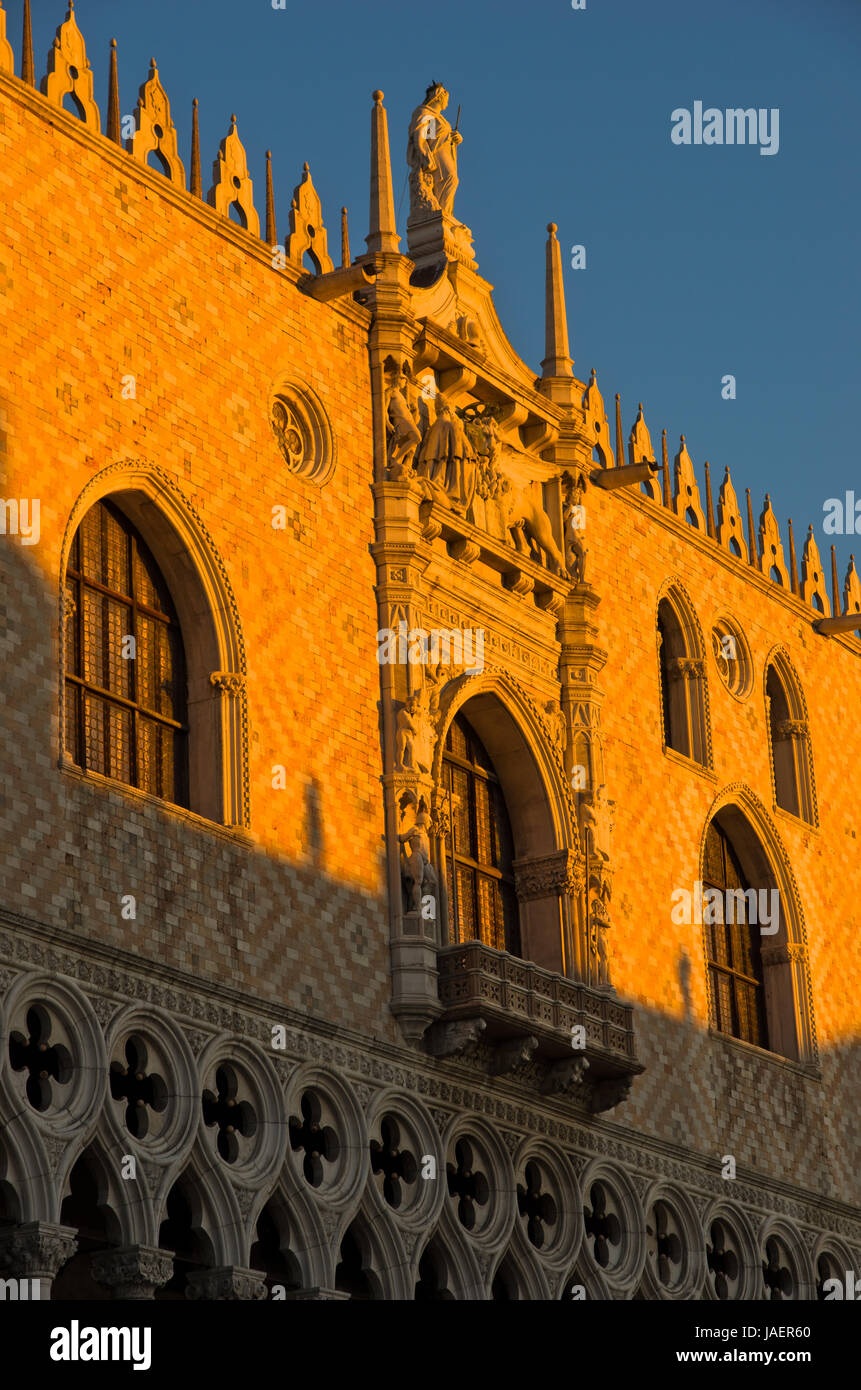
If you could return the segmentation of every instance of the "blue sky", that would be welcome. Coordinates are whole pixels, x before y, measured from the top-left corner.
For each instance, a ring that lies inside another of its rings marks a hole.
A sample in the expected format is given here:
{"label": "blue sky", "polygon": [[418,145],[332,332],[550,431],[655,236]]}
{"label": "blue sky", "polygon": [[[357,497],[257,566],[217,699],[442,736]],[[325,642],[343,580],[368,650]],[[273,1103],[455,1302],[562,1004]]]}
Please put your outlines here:
{"label": "blue sky", "polygon": [[[237,112],[261,214],[265,148],[272,148],[280,236],[304,159],[309,160],[335,247],[340,206],[348,205],[354,254],[367,232],[370,93],[382,86],[388,110],[400,233],[406,232],[406,122],[431,78],[445,82],[462,113],[457,215],[473,229],[480,272],[494,284],[497,308],[515,349],[538,371],[543,352],[544,226],[555,220],[563,246],[586,245],[587,269],[565,271],[575,371],[584,380],[595,365],[609,413],[620,390],[626,437],[641,399],[656,446],[665,425],[673,452],[683,431],[700,477],[706,457],[718,482],[729,464],[739,496],[750,485],[757,515],[768,490],[784,532],[791,514],[799,542],[812,521],[827,568],[830,540],[837,539],[841,583],[850,551],[861,561],[861,536],[826,537],[822,525],[825,498],[861,491],[859,456],[859,139],[861,135],[861,5],[855,0],[589,0],[580,12],[567,0],[398,2],[327,0],[272,9],[271,0],[149,0],[144,4],[80,0],[76,8],[105,116],[109,37],[118,39],[121,111],[131,113],[151,55],[156,55],[188,163],[191,97],[199,97],[204,186],[232,110]],[[707,107],[779,108],[779,152],[765,157],[755,147],[677,146],[670,141],[671,112],[699,100]],[[37,82],[66,0],[33,0]],[[19,60],[22,0],[7,0],[7,27]],[[737,379],[737,400],[721,399],[721,378],[731,372]]]}

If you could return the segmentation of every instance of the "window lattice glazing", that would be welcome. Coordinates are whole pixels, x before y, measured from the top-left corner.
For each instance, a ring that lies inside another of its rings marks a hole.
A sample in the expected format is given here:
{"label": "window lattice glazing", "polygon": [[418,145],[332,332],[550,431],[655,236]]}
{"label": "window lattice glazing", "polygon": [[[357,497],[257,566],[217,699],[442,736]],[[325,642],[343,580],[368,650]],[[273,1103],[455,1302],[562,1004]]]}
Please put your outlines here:
{"label": "window lattice glazing", "polygon": [[75,763],[182,806],[187,804],[187,744],[185,670],[181,634],[170,595],[152,557],[138,532],[109,502],[97,503],[85,516],[74,538],[67,571],[65,747]]}
{"label": "window lattice glazing", "polygon": [[512,834],[501,789],[489,756],[465,719],[458,716],[449,729],[443,763],[445,787],[451,801],[451,831],[446,840],[446,871],[453,939],[460,941],[477,939],[494,948],[520,954],[517,905],[514,889]]}
{"label": "window lattice glazing", "polygon": [[717,889],[725,905],[723,916],[727,917],[728,892],[735,892],[734,922],[703,922],[706,936],[715,1025],[721,1031],[764,1048],[769,1047],[758,928],[747,921],[747,900],[740,896],[750,888],[726,833],[713,822],[707,831],[703,877],[703,896],[711,888]]}

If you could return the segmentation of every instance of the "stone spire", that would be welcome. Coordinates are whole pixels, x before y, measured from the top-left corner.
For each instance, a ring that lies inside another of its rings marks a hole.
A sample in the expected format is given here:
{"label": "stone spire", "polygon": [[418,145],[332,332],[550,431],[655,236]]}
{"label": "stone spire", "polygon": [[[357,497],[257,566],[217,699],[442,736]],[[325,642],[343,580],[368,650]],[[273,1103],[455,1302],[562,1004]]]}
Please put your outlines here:
{"label": "stone spire", "polygon": [[347,208],[342,206],[341,213],[341,268],[349,268],[351,263]]}
{"label": "stone spire", "polygon": [[200,152],[199,135],[198,98],[193,98],[193,105],[191,148],[190,191],[193,196],[202,198],[202,186]]}
{"label": "stone spire", "polygon": [[706,493],[707,506],[706,510],[707,532],[709,537],[716,539],[716,531],[710,475],[710,468],[707,459],[704,465],[705,471]]}
{"label": "stone spire", "polygon": [[108,95],[107,120],[107,138],[118,144],[122,144],[118,84],[117,55],[116,38],[112,38],[110,49],[109,84]]}
{"label": "stone spire", "polygon": [[265,223],[266,234],[265,239],[270,248],[277,244],[277,235],[271,162],[271,151],[267,149],[266,154]]}
{"label": "stone spire", "polygon": [[755,567],[757,563],[756,542],[754,528],[753,514],[750,488],[746,488],[748,536],[748,556],[750,565]]}
{"label": "stone spire", "polygon": [[30,0],[24,0],[22,50],[22,59],[21,80],[29,85],[35,87],[35,77],[31,19]]}
{"label": "stone spire", "polygon": [[668,459],[667,436],[666,427],[662,431],[662,495],[663,505],[667,508],[671,507]]}
{"label": "stone spire", "polygon": [[386,109],[382,105],[384,93],[377,89],[373,94],[374,105],[371,122],[370,212],[369,225],[369,234],[366,239],[369,253],[398,253],[400,240],[396,232],[396,227]]}
{"label": "stone spire", "polygon": [[832,543],[831,548],[832,599],[832,614],[836,616],[841,613],[841,602],[836,553],[836,547]]}
{"label": "stone spire", "polygon": [[799,596],[799,586],[796,553],[794,539],[792,519],[790,518],[788,522],[790,558],[790,574],[791,590],[794,595]]}
{"label": "stone spire", "polygon": [[561,253],[556,224],[550,223],[547,227],[545,294],[545,358],[541,365],[543,379],[573,377],[573,360],[569,354],[569,343],[562,274]]}

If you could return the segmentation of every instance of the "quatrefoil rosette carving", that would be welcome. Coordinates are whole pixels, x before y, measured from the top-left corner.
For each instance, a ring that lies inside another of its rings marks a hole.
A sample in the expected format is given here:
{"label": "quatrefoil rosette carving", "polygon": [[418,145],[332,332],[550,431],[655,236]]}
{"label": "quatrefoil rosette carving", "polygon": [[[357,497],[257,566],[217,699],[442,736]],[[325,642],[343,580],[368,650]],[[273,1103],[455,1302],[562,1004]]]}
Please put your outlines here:
{"label": "quatrefoil rosette carving", "polygon": [[[369,1170],[368,1189],[374,1205],[406,1230],[423,1233],[434,1227],[439,1218],[446,1194],[446,1172],[444,1152],[436,1126],[430,1114],[420,1102],[396,1089],[384,1089],[372,1097],[366,1116],[369,1139]],[[433,1176],[423,1176],[424,1171],[432,1168]]]}
{"label": "quatrefoil rosette carving", "polygon": [[612,1290],[619,1291],[637,1286],[646,1260],[645,1213],[633,1183],[624,1171],[612,1164],[596,1159],[588,1164],[581,1179],[584,1225],[581,1263],[596,1270]]}
{"label": "quatrefoil rosette carving", "polygon": [[464,1236],[476,1246],[501,1251],[510,1236],[516,1217],[516,1198],[513,1166],[507,1148],[495,1131],[478,1116],[458,1116],[454,1117],[443,1138],[445,1165],[443,1177],[446,1187],[441,1219],[461,1240]]}
{"label": "quatrefoil rosette carving", "polygon": [[816,1286],[809,1295],[811,1299],[820,1297],[819,1286],[824,1280],[835,1278],[839,1281],[845,1300],[845,1277],[847,1271],[853,1271],[853,1279],[861,1270],[861,1258],[854,1258],[847,1244],[838,1236],[832,1232],[815,1235],[810,1243],[810,1263],[815,1275]]}
{"label": "quatrefoil rosette carving", "polygon": [[127,1152],[139,1152],[160,1165],[174,1164],[186,1158],[198,1128],[200,1089],[196,1063],[187,1039],[167,1013],[150,1005],[143,1007],[135,1005],[124,1009],[112,1019],[106,1038],[109,1062],[109,1089],[105,1104],[106,1122],[116,1142]]}
{"label": "quatrefoil rosette carving", "polygon": [[287,1189],[303,1194],[330,1214],[339,1213],[338,1225],[346,1224],[345,1213],[358,1205],[368,1174],[368,1132],[363,1112],[350,1086],[327,1068],[308,1063],[295,1069],[286,1087],[282,1104],[287,1123],[286,1159],[283,1174]]}
{"label": "quatrefoil rosette carving", "polygon": [[649,1298],[675,1300],[699,1297],[706,1270],[700,1220],[692,1202],[682,1190],[661,1181],[650,1185],[643,1198],[646,1220],[646,1258],[643,1274],[643,1285]]}
{"label": "quatrefoil rosette carving", "polygon": [[772,1300],[800,1301],[815,1297],[815,1268],[810,1260],[800,1233],[786,1220],[772,1216],[763,1221],[758,1237],[760,1278],[756,1297],[767,1301]]}
{"label": "quatrefoil rosette carving", "polygon": [[232,1182],[249,1187],[263,1184],[275,1175],[283,1162],[286,1138],[281,1089],[277,1075],[269,1058],[254,1045],[229,1033],[222,1033],[211,1040],[198,1060],[197,1111],[200,1142],[213,1165],[219,1167]]}
{"label": "quatrefoil rosette carving", "polygon": [[105,1099],[107,1062],[103,1033],[89,1000],[72,982],[31,971],[15,979],[0,1010],[0,1025],[4,1042],[0,1071],[5,1102],[1,1107],[6,1115],[22,1113],[42,1131],[83,1142],[96,1122]]}
{"label": "quatrefoil rosette carving", "polygon": [[753,1228],[746,1214],[729,1202],[717,1201],[708,1208],[703,1224],[706,1255],[706,1275],[702,1296],[715,1301],[733,1301],[760,1298],[761,1270],[759,1247]]}
{"label": "quatrefoil rosette carving", "polygon": [[526,1249],[549,1269],[559,1271],[569,1266],[575,1261],[581,1246],[584,1229],[582,1198],[579,1183],[564,1159],[548,1145],[528,1138],[520,1147],[514,1159],[517,1214],[515,1227],[519,1229]]}
{"label": "quatrefoil rosette carving", "polygon": [[270,394],[269,409],[269,422],[276,443],[289,472],[321,487],[330,480],[334,471],[336,456],[335,440],[328,415],[318,395],[309,385],[295,377],[282,376],[275,383]]}

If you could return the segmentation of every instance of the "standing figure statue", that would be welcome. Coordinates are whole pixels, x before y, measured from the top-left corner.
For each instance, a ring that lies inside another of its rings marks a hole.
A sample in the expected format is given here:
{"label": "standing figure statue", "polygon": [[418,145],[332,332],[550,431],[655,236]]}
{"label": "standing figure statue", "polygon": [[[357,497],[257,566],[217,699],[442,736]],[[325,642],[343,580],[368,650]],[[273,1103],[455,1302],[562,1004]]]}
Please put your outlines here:
{"label": "standing figure statue", "polygon": [[416,468],[419,475],[427,478],[432,489],[440,498],[445,497],[456,510],[464,512],[469,508],[475,495],[477,476],[477,459],[464,427],[451,404],[438,394],[436,419],[429,429],[416,457]]}
{"label": "standing figure statue", "polygon": [[409,911],[421,913],[423,890],[427,890],[435,901],[438,883],[436,872],[431,861],[431,849],[428,831],[430,823],[424,803],[420,803],[413,826],[398,836],[400,845],[409,847],[410,852],[408,857],[402,847],[401,856],[402,873],[408,887]]}
{"label": "standing figure statue", "polygon": [[411,208],[415,211],[421,209],[433,211],[438,210],[451,217],[458,182],[457,163],[457,149],[463,138],[442,114],[449,102],[449,92],[440,84],[434,81],[427,89],[424,102],[416,108],[411,118],[406,158],[410,169]]}

